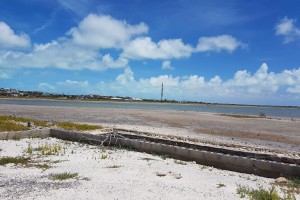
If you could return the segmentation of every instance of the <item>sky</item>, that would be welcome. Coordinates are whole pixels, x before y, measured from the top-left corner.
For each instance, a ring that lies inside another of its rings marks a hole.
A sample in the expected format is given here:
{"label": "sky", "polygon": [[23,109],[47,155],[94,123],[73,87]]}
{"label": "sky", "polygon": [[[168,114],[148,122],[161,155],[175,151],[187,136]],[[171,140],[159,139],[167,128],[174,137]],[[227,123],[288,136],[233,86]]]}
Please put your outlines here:
{"label": "sky", "polygon": [[164,84],[164,98],[168,100],[250,104],[300,106],[300,0],[253,0],[249,1],[235,0],[214,0],[210,1],[200,0],[83,0],[0,0],[0,88],[12,88],[20,90],[31,90],[62,94],[92,94],[114,96],[126,96],[137,98],[160,99],[161,85]]}

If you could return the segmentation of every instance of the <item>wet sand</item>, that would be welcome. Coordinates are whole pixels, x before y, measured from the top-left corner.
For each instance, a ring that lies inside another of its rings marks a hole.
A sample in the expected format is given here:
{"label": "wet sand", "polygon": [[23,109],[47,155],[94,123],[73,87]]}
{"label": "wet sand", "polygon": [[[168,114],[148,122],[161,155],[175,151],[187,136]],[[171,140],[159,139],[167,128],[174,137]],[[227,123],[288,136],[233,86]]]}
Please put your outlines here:
{"label": "wet sand", "polygon": [[152,133],[153,134],[178,137],[205,143],[230,147],[243,147],[250,149],[262,150],[264,149],[279,153],[289,154],[299,156],[300,154],[300,119],[290,120],[292,119],[242,118],[237,118],[225,116],[221,116],[216,113],[205,113],[199,112],[155,110],[130,109],[108,108],[89,108],[67,107],[41,106],[15,105],[0,105],[0,115],[12,115],[50,121],[66,121],[101,124],[105,126]]}

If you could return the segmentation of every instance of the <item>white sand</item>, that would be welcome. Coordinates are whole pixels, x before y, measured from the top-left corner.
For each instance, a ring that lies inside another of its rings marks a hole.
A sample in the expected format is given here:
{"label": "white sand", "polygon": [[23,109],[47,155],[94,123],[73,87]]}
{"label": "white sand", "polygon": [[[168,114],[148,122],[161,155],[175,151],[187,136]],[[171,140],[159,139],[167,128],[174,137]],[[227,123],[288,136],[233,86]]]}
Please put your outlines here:
{"label": "white sand", "polygon": [[[46,139],[25,139],[18,141],[0,141],[0,157],[11,156],[29,156],[37,163],[48,163],[52,168],[44,170],[33,167],[18,166],[11,164],[0,166],[0,199],[102,199],[228,199],[232,200],[240,198],[236,191],[238,185],[247,186],[254,188],[262,187],[266,188],[270,188],[274,180],[257,176],[221,170],[196,164],[191,162],[184,162],[185,165],[179,164],[175,159],[168,159],[164,160],[162,157],[149,154],[119,149],[109,149],[72,142],[72,143],[52,138]],[[58,155],[44,156],[40,156],[41,152],[35,150],[31,155],[25,152],[29,144],[34,148],[47,144],[49,145],[58,144],[63,148]],[[54,181],[49,178],[50,174],[65,172],[78,173],[80,178],[63,181]],[[107,159],[101,159],[102,155],[108,155]],[[224,184],[224,187],[218,187],[219,184]],[[156,174],[165,174],[165,176],[159,176]],[[57,163],[53,163],[53,161],[61,161]],[[117,166],[115,169],[111,166]],[[296,198],[300,198],[299,194]]]}

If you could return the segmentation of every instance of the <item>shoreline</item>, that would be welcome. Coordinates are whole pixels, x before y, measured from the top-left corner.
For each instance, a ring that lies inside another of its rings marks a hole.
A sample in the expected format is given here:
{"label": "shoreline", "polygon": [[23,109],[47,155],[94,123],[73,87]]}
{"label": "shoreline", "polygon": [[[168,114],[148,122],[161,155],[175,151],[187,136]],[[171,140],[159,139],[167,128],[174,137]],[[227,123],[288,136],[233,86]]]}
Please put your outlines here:
{"label": "shoreline", "polygon": [[238,104],[216,103],[194,102],[174,102],[154,101],[143,101],[127,100],[129,101],[123,100],[91,100],[69,99],[49,98],[35,98],[17,97],[19,98],[13,97],[2,97],[1,95],[0,99],[6,99],[11,100],[9,99],[16,100],[32,100],[51,101],[55,101],[76,102],[95,102],[116,103],[127,103],[148,104],[168,104],[172,105],[176,104],[180,105],[209,106],[213,106],[234,107],[240,107],[265,108],[276,108],[293,109],[300,110],[300,106],[290,106],[270,105],[260,105],[242,104]]}
{"label": "shoreline", "polygon": [[236,118],[225,116],[221,116],[213,113],[170,111],[135,109],[105,108],[67,107],[43,106],[36,106],[0,104],[0,111],[1,115],[11,115],[48,121],[66,121],[104,125],[110,128],[120,128],[142,132],[147,132],[153,134],[157,134],[166,137],[175,137],[228,147],[243,147],[251,149],[264,149],[273,152],[288,154],[293,152],[300,156],[300,121],[283,120],[260,118]]}
{"label": "shoreline", "polygon": [[292,108],[274,107],[272,111],[272,107],[238,106],[232,106],[192,104],[170,103],[162,103],[158,102],[154,103],[146,102],[122,101],[96,101],[74,100],[41,99],[27,98],[0,98],[0,105],[18,105],[54,107],[92,108],[98,109],[99,108],[117,109],[138,110],[143,110],[169,112],[167,111],[184,112],[207,113],[218,115],[222,115],[235,118],[262,118],[279,120],[283,120],[300,121],[300,108]]}

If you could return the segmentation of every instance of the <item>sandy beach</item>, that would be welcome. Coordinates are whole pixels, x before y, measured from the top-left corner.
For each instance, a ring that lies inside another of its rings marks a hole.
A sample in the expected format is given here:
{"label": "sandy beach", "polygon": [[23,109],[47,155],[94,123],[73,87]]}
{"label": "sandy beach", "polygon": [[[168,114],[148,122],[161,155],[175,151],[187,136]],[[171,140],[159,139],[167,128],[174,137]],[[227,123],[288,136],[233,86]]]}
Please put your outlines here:
{"label": "sandy beach", "polygon": [[[0,157],[21,157],[30,158],[29,163],[0,165],[0,199],[64,199],[157,199],[242,199],[237,192],[238,188],[245,187],[252,189],[262,188],[269,190],[274,185],[280,196],[283,196],[282,187],[275,184],[275,179],[223,170],[190,162],[186,162],[162,156],[132,151],[125,149],[112,148],[65,141],[54,138],[36,139],[8,140],[0,140]],[[9,115],[51,121],[68,121],[84,123],[97,124],[112,128],[133,131],[158,137],[182,140],[189,142],[249,152],[260,152],[296,158],[300,158],[300,120],[256,118],[236,118],[210,113],[171,111],[159,111],[135,109],[87,108],[13,105],[0,105],[0,115]],[[61,173],[74,173],[76,177],[65,180],[53,180],[53,176]],[[59,147],[59,151],[48,155],[38,150],[45,146],[48,148]],[[295,194],[296,200],[300,194]]]}
{"label": "sandy beach", "polygon": [[266,118],[237,118],[225,116],[220,116],[219,114],[209,113],[178,111],[130,109],[110,108],[92,108],[41,106],[13,105],[5,105],[0,105],[0,111],[1,115],[12,115],[43,120],[54,121],[67,121],[87,123],[100,124],[109,127],[131,130],[150,133],[155,135],[175,137],[207,144],[218,145],[226,147],[239,147],[250,150],[274,152],[278,154],[282,153],[287,155],[300,157],[300,119],[282,119],[274,118],[270,119]]}
{"label": "sandy beach", "polygon": [[[22,156],[31,158],[30,163],[26,165],[20,165],[8,164],[4,166],[0,166],[0,199],[22,199],[26,200],[37,199],[62,199],[66,200],[77,199],[168,199],[226,199],[230,200],[241,199],[236,189],[242,186],[257,189],[261,187],[267,189],[271,188],[275,180],[273,179],[222,170],[197,164],[193,162],[185,162],[169,158],[165,158],[161,156],[120,149],[113,149],[82,144],[75,142],[67,142],[53,138],[45,139],[25,139],[18,141],[0,141],[0,156],[14,156],[12,157]],[[51,146],[60,146],[61,150],[53,155],[43,155],[38,149],[28,154],[28,148],[29,144],[34,150],[44,145]],[[60,173],[76,173],[77,177],[66,180],[52,180],[52,175]],[[276,186],[276,190],[280,192],[280,188]],[[46,165],[47,168],[40,167]]]}

